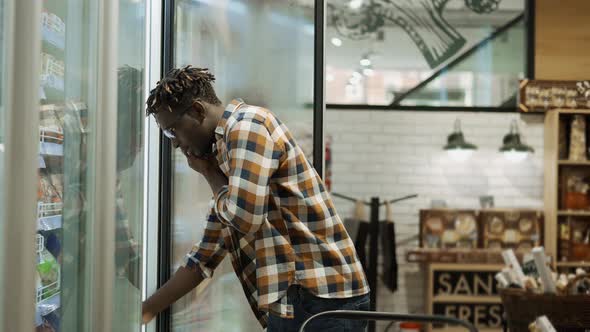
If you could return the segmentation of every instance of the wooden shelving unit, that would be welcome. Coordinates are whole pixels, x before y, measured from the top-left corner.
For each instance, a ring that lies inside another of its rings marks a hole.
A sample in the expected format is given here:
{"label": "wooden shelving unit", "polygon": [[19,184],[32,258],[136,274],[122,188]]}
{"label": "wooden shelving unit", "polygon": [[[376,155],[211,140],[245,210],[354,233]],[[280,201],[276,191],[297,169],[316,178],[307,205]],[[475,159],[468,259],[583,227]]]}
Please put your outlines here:
{"label": "wooden shelving unit", "polygon": [[432,297],[432,303],[501,303],[501,299],[497,296],[484,296],[462,295],[437,295]]}
{"label": "wooden shelving unit", "polygon": [[567,115],[567,114],[571,115],[573,114],[590,115],[590,109],[557,109],[559,110],[555,110],[561,114]]}
{"label": "wooden shelving unit", "polygon": [[579,217],[590,217],[590,211],[585,211],[567,210],[559,210],[557,213],[558,216],[567,216],[574,217],[572,216]]}
{"label": "wooden shelving unit", "polygon": [[558,163],[559,165],[572,166],[590,166],[590,161],[579,161],[563,160],[559,160]]}
{"label": "wooden shelving unit", "polygon": [[556,263],[557,267],[572,267],[570,268],[579,267],[586,268],[590,267],[590,262],[580,261],[578,262],[558,262]]}
{"label": "wooden shelving unit", "polygon": [[[590,174],[590,160],[569,160],[568,155],[570,134],[569,129],[571,120],[574,115],[582,115],[586,117],[586,127],[590,126],[590,110],[557,109],[547,111],[545,119],[545,139],[544,156],[545,182],[544,186],[545,214],[545,223],[544,242],[547,253],[556,258],[554,266],[562,268],[590,267],[590,262],[583,262],[566,256],[571,254],[572,220],[578,225],[588,222],[590,228],[590,210],[576,210],[566,209],[563,203],[564,185],[566,174]],[[561,224],[568,225],[570,232],[563,232],[569,235],[570,241],[563,241],[569,245],[569,251],[564,250],[565,245],[560,246]],[[590,140],[585,143],[590,146]]]}

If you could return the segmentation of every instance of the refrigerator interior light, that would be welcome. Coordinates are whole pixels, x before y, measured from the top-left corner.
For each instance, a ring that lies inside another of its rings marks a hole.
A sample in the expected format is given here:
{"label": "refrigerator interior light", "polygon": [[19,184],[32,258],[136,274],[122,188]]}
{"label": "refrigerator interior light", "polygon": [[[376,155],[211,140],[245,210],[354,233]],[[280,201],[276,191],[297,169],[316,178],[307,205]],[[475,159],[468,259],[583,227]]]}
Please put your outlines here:
{"label": "refrigerator interior light", "polygon": [[349,3],[350,10],[351,9],[356,10],[360,8],[361,8],[362,4],[363,4],[363,0],[351,0]]}
{"label": "refrigerator interior light", "polygon": [[371,68],[364,68],[363,71],[363,75],[368,76],[373,76],[374,74],[374,70]]}
{"label": "refrigerator interior light", "polygon": [[331,40],[331,42],[334,46],[338,47],[342,46],[343,43],[341,39],[337,37],[333,37]]}

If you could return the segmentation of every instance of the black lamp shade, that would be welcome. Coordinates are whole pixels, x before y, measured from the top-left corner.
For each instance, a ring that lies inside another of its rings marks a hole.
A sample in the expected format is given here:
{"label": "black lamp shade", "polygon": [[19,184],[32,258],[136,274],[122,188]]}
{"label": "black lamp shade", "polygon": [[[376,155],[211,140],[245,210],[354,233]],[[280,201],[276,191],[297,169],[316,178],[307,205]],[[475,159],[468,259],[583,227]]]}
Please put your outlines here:
{"label": "black lamp shade", "polygon": [[457,149],[472,150],[476,150],[477,146],[473,144],[466,142],[463,133],[460,131],[453,133],[449,135],[447,139],[447,143],[444,147],[444,150],[453,150]]}
{"label": "black lamp shade", "polygon": [[505,135],[503,139],[503,144],[500,149],[500,152],[514,151],[523,152],[529,152],[533,153],[534,149],[526,144],[522,143],[519,133],[510,133]]}

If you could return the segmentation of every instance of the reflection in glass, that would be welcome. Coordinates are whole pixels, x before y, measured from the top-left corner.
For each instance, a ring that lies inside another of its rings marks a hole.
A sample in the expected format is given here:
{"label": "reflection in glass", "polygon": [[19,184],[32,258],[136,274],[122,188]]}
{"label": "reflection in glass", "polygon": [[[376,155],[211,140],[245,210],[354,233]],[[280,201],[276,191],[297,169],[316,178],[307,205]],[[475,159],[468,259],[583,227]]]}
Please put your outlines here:
{"label": "reflection in glass", "polygon": [[[333,78],[327,81],[327,104],[367,104],[371,105],[432,106],[493,107],[516,106],[515,93],[518,79],[523,76],[525,65],[525,27],[523,23],[524,1],[466,1],[450,0],[444,1],[430,0],[413,2],[393,0],[364,0],[358,8],[352,9],[348,0],[328,0],[326,43],[326,76]],[[330,41],[335,38],[340,41],[336,44]]]}
{"label": "reflection in glass", "polygon": [[119,0],[118,92],[117,103],[117,172],[116,231],[115,238],[116,242],[115,257],[116,271],[113,310],[114,322],[112,326],[114,331],[138,331],[140,327],[141,289],[141,241],[143,214],[143,156],[144,158],[142,143],[144,116],[143,106],[144,76],[145,27],[146,1],[128,0]]}
{"label": "reflection in glass", "polygon": [[[174,67],[192,65],[196,67],[208,68],[216,77],[214,88],[222,102],[228,103],[234,98],[243,98],[246,103],[268,108],[280,117],[292,131],[308,156],[312,155],[313,50],[314,45],[313,2],[305,6],[302,1],[239,1],[235,0],[205,1],[178,0],[175,9],[175,56]],[[205,281],[198,289],[177,302],[173,309],[172,327],[174,331],[260,331],[259,325],[251,311],[228,258],[216,270],[212,280]],[[183,154],[174,153],[173,224],[172,272],[176,271],[184,257],[203,234],[208,204],[212,194],[204,178],[190,169]]]}

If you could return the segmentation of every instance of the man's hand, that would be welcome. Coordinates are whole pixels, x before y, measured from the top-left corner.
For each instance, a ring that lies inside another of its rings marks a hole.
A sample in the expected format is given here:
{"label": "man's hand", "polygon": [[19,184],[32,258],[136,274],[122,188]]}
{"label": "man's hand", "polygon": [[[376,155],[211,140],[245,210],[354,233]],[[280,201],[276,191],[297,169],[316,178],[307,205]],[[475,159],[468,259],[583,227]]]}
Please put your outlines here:
{"label": "man's hand", "polygon": [[156,316],[148,306],[145,301],[142,305],[142,324],[147,324],[152,321],[155,316]]}
{"label": "man's hand", "polygon": [[181,266],[174,275],[159,289],[142,304],[142,322],[145,324],[149,323],[156,315],[168,307],[197,286],[203,279],[202,275],[190,269]]}
{"label": "man's hand", "polygon": [[189,167],[203,175],[209,184],[213,193],[218,193],[221,187],[228,184],[228,180],[219,167],[216,160],[214,156],[207,157],[201,158],[196,157],[191,154],[186,154],[187,160]]}

